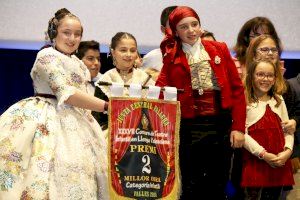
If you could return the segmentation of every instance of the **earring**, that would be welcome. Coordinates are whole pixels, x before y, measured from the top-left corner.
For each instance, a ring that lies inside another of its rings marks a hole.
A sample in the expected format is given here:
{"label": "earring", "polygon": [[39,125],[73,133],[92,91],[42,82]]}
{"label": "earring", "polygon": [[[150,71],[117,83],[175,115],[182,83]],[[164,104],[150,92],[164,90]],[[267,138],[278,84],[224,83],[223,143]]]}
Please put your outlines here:
{"label": "earring", "polygon": [[56,42],[55,37],[52,41],[52,45],[54,49],[56,45]]}
{"label": "earring", "polygon": [[114,67],[115,65],[116,67],[116,60],[113,56],[112,58]]}

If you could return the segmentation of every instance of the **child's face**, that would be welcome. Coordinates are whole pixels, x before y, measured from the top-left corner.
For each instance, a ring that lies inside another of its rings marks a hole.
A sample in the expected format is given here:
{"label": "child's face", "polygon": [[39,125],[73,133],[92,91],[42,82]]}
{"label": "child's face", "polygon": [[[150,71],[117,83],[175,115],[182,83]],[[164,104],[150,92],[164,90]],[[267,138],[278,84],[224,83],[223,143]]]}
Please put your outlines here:
{"label": "child's face", "polygon": [[85,53],[82,59],[82,60],[89,70],[91,75],[91,79],[95,78],[97,75],[99,71],[101,66],[100,59],[100,52],[98,50],[92,49],[88,49]]}
{"label": "child's face", "polygon": [[266,38],[268,39],[263,40],[258,46],[256,50],[256,58],[259,59],[263,58],[264,59],[268,59],[272,61],[275,64],[279,58],[278,51],[276,44],[274,40],[270,38]]}
{"label": "child's face", "polygon": [[257,97],[265,96],[275,83],[275,73],[273,65],[269,64],[271,63],[264,62],[260,62],[256,67],[255,71],[254,72],[254,92]]}
{"label": "child's face", "polygon": [[185,17],[187,18],[183,18],[181,21],[180,20],[176,26],[176,33],[182,41],[184,43],[186,43],[192,45],[196,43],[202,32],[201,31],[200,25],[198,20],[194,17]]}
{"label": "child's face", "polygon": [[59,50],[66,54],[70,54],[74,52],[78,47],[81,40],[82,34],[82,28],[80,22],[75,18],[69,17],[65,17],[65,18],[61,20],[60,24],[57,29],[57,35],[55,39],[55,47]]}
{"label": "child's face", "polygon": [[128,70],[132,68],[137,57],[137,49],[136,42],[131,38],[122,38],[118,43],[115,49],[113,51],[112,49],[112,54],[115,59],[116,65],[117,68],[121,70]]}

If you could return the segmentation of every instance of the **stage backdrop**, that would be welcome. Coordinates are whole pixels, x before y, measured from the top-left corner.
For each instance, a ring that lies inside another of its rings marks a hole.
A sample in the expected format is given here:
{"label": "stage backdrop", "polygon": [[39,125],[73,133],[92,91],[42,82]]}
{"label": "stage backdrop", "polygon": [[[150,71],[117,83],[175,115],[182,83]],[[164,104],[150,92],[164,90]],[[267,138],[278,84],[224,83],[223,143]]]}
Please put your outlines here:
{"label": "stage backdrop", "polygon": [[286,50],[291,51],[300,51],[300,0],[294,0],[230,0],[176,0],[172,1],[150,0],[78,0],[74,1],[64,0],[53,0],[49,1],[31,0],[22,1],[20,0],[0,0],[0,48],[5,48],[9,47],[17,49],[22,48],[32,48],[39,49],[44,39],[43,33],[46,29],[48,20],[53,16],[55,11],[63,7],[67,8],[81,19],[84,29],[83,39],[86,40],[94,39],[103,44],[102,50],[107,52],[107,47],[113,35],[119,31],[126,31],[131,33],[136,37],[139,46],[142,53],[159,46],[162,39],[162,35],[160,31],[160,16],[161,12],[165,7],[173,5],[186,5],[195,9],[201,18],[201,24],[203,28],[215,33],[217,40],[226,42],[230,48],[234,45],[238,33],[241,27],[247,20],[256,16],[265,16],[271,19],[277,30]]}

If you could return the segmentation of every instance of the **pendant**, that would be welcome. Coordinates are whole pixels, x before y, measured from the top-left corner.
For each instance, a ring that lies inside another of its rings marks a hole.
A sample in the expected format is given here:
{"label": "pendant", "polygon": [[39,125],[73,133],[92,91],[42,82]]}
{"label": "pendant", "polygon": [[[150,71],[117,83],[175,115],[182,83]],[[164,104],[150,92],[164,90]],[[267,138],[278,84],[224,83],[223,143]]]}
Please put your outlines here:
{"label": "pendant", "polygon": [[198,91],[199,95],[203,95],[204,92],[202,88],[199,88]]}

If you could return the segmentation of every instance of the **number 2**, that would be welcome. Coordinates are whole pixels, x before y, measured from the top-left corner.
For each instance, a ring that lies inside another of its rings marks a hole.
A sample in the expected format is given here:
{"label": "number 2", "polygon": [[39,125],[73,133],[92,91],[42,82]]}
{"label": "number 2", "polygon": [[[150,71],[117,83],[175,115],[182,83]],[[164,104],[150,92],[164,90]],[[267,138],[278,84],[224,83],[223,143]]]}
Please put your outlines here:
{"label": "number 2", "polygon": [[150,174],[151,172],[150,159],[149,155],[144,155],[142,158],[142,162],[145,163],[145,164],[142,169],[142,173],[145,173]]}

